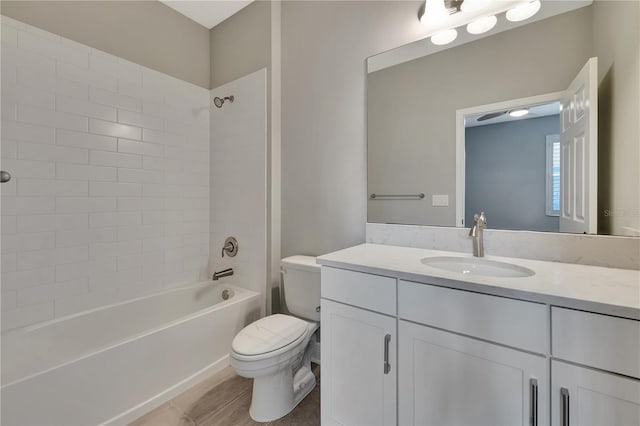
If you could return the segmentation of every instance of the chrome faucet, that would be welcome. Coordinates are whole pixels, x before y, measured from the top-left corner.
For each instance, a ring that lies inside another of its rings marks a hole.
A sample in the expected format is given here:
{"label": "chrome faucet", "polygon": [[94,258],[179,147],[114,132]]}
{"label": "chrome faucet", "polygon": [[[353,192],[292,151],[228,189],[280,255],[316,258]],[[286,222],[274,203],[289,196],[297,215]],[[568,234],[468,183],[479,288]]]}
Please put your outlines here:
{"label": "chrome faucet", "polygon": [[220,271],[214,272],[213,277],[212,275],[212,280],[216,281],[224,277],[231,276],[235,273],[234,272],[232,268],[228,268]]}
{"label": "chrome faucet", "polygon": [[473,238],[473,256],[478,257],[484,257],[483,231],[487,224],[486,219],[484,212],[481,212],[480,215],[474,214],[472,227],[470,229],[469,236]]}

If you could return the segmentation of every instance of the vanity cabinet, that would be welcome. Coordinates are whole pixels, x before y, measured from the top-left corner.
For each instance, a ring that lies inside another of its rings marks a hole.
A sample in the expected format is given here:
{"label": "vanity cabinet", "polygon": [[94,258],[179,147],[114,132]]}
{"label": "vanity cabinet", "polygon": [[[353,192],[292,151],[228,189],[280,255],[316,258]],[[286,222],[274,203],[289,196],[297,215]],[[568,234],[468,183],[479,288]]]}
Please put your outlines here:
{"label": "vanity cabinet", "polygon": [[[322,273],[323,285],[321,307],[321,358],[322,362],[321,397],[321,420],[323,425],[395,425],[397,416],[396,404],[397,350],[396,317],[374,312],[367,308],[375,307],[380,311],[395,311],[395,279],[324,268]],[[349,302],[354,303],[360,299],[367,309],[351,306]],[[367,290],[367,282],[372,288]]]}
{"label": "vanity cabinet", "polygon": [[471,338],[401,320],[399,324],[399,425],[548,425],[548,362],[544,356],[539,356]]}
{"label": "vanity cabinet", "polygon": [[640,425],[640,321],[555,306],[549,304],[447,287],[437,280],[429,284],[406,281],[396,278],[322,266],[321,333],[322,351],[321,424],[364,425],[382,424],[421,425],[547,425],[559,426],[600,425],[613,426]]}

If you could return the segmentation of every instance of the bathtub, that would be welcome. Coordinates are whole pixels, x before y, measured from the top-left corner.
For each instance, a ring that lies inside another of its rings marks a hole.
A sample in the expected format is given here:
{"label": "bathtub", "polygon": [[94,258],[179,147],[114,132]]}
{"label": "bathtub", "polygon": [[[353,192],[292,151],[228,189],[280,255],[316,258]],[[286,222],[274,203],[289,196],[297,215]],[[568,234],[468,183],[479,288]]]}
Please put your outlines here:
{"label": "bathtub", "polygon": [[228,355],[232,339],[239,330],[260,316],[262,299],[258,293],[226,284],[213,284],[209,281],[104,307],[3,333],[2,338],[1,421],[3,425],[74,425],[125,424],[228,365]]}

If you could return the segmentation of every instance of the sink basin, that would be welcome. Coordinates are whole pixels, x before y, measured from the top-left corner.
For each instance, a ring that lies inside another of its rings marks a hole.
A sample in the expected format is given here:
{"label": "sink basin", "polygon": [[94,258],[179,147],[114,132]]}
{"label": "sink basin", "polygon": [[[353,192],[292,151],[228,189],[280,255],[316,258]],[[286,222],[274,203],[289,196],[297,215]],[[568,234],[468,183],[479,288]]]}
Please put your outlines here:
{"label": "sink basin", "polygon": [[526,277],[535,275],[534,271],[530,269],[508,263],[489,260],[481,258],[471,258],[442,256],[444,257],[428,257],[421,260],[423,264],[436,268],[465,275],[474,275],[494,277]]}

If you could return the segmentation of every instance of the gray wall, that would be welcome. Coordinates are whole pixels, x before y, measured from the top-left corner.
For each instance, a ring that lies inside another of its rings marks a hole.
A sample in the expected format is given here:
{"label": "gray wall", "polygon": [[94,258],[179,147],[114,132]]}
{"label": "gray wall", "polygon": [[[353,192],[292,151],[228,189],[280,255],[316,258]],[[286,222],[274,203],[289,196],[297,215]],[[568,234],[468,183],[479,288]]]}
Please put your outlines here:
{"label": "gray wall", "polygon": [[[455,226],[455,170],[456,110],[469,107],[564,90],[589,58],[591,51],[591,7],[586,7],[575,11],[530,24],[369,74],[368,87],[369,186],[372,191],[383,193],[425,193],[428,200],[420,202],[388,202],[370,201],[369,221],[432,225]],[[431,207],[431,194],[449,194],[449,207]],[[390,205],[390,212],[380,211]]]}
{"label": "gray wall", "polygon": [[543,231],[559,232],[559,217],[546,216],[546,136],[560,133],[560,122],[558,115],[466,128],[465,140],[465,224],[471,224],[474,213],[485,211],[490,228],[499,229]]}
{"label": "gray wall", "polygon": [[157,1],[10,1],[2,0],[0,4],[0,13],[15,19],[145,66],[203,87],[209,88],[210,77],[209,60],[209,30],[196,23]]}
{"label": "gray wall", "polygon": [[366,218],[366,150],[365,59],[369,56],[423,37],[423,31],[417,18],[417,12],[423,1],[346,1],[342,2],[322,1],[292,1],[282,3],[282,106],[283,110],[282,169],[282,232],[283,256],[297,254],[318,255],[363,242]]}
{"label": "gray wall", "polygon": [[211,86],[214,88],[265,67],[269,67],[271,62],[271,3],[267,1],[256,1],[210,30]]}
{"label": "gray wall", "polygon": [[593,35],[594,45],[594,54],[599,59],[599,130],[598,233],[622,235],[640,235],[640,1],[623,1],[607,2],[597,1],[594,5]]}

